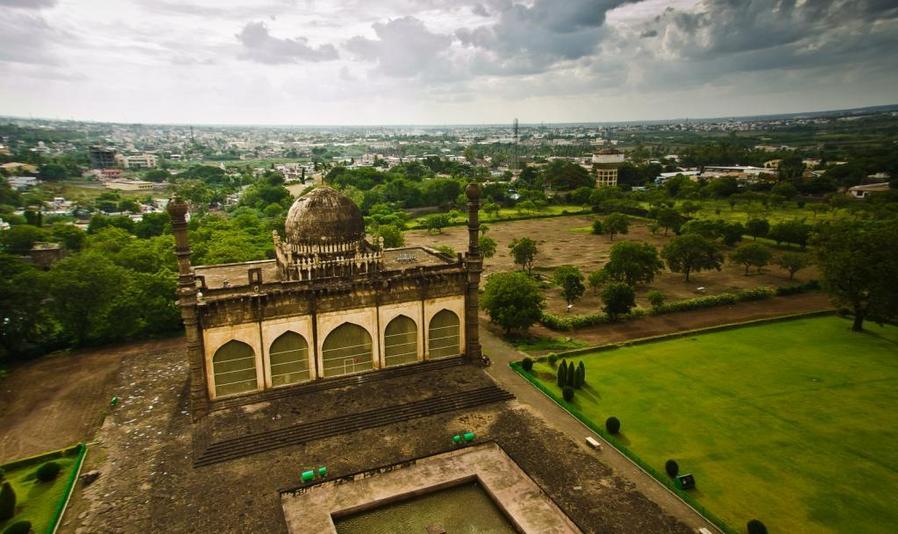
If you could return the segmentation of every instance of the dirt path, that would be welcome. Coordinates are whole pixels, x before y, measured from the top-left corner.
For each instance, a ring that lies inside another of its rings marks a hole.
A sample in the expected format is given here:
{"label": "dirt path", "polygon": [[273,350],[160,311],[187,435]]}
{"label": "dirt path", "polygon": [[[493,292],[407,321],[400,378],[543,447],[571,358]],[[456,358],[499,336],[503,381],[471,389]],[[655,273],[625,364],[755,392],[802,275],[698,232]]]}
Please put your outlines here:
{"label": "dirt path", "polygon": [[[600,325],[576,330],[572,332],[557,332],[540,325],[531,326],[530,332],[535,335],[549,337],[571,337],[584,342],[588,345],[596,345],[707,327],[730,323],[741,322],[828,309],[833,308],[827,295],[821,292],[814,292],[805,294],[774,298],[761,301],[747,302],[692,311],[650,316],[641,319],[612,324]],[[490,324],[481,330],[491,329],[494,333],[498,331]]]}
{"label": "dirt path", "polygon": [[[603,326],[578,331],[575,336],[592,344],[598,344],[716,325],[829,308],[829,303],[825,296],[812,294],[760,302],[744,303],[727,307],[647,318],[620,325]],[[524,355],[502,339],[495,327],[481,320],[481,340],[484,353],[489,355],[493,362],[487,372],[501,385],[516,395],[518,401],[527,405],[547,423],[581,444],[588,435],[604,443],[604,441],[518,375],[507,365],[512,361],[521,359]],[[702,527],[718,530],[650,476],[637,467],[614,448],[605,443],[601,451],[596,451],[598,458],[622,477],[634,484],[638,491],[660,506],[662,510],[695,529]],[[540,334],[559,335],[551,331],[543,329]]]}
{"label": "dirt path", "polygon": [[11,368],[9,374],[0,384],[0,463],[72,445],[81,441],[89,441],[101,424],[107,412],[117,374],[123,358],[132,357],[167,346],[176,347],[183,343],[182,337],[158,340],[51,355]]}

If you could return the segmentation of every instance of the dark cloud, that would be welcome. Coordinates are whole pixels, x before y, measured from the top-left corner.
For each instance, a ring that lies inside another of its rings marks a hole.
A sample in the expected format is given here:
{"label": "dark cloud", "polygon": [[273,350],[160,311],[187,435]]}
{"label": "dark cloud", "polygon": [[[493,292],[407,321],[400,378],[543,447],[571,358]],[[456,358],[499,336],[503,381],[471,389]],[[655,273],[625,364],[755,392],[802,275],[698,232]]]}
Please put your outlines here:
{"label": "dark cloud", "polygon": [[318,62],[338,59],[337,49],[331,44],[324,44],[317,47],[310,46],[306,38],[279,38],[271,36],[267,27],[264,22],[252,22],[246,24],[242,31],[236,36],[243,45],[244,57],[253,61],[266,64],[281,64],[302,61]]}
{"label": "dark cloud", "polygon": [[457,38],[465,45],[474,49],[479,55],[471,64],[478,72],[488,74],[514,74],[538,72],[560,61],[579,59],[593,54],[604,33],[605,14],[610,10],[625,4],[626,0],[568,0],[561,2],[553,0],[536,0],[531,6],[509,2],[497,2],[492,9],[499,14],[496,24],[472,29],[463,28],[456,31]]}
{"label": "dark cloud", "polygon": [[359,36],[353,37],[345,43],[346,49],[359,58],[377,63],[377,70],[385,75],[395,77],[431,77],[445,71],[448,64],[444,54],[452,44],[452,38],[447,35],[432,32],[416,17],[403,17],[383,23],[376,23],[372,26],[378,39],[370,39]]}
{"label": "dark cloud", "polygon": [[56,6],[58,0],[0,0],[0,7],[7,7],[27,9],[39,9]]}

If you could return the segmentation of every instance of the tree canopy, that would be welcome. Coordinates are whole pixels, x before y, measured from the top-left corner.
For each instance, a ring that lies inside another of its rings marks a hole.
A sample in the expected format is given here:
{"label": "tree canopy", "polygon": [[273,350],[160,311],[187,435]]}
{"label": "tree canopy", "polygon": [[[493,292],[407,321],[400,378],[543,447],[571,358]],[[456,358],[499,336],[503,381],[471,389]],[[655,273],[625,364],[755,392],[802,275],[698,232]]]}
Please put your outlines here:
{"label": "tree canopy", "polygon": [[722,254],[713,242],[698,234],[685,234],[672,239],[662,250],[662,255],[671,271],[684,274],[686,282],[690,280],[690,274],[698,271],[714,269],[720,270],[723,262]]}
{"label": "tree canopy", "polygon": [[521,272],[493,273],[486,282],[480,304],[490,317],[492,322],[501,326],[506,333],[525,330],[541,318],[544,301],[538,285],[532,278]]}

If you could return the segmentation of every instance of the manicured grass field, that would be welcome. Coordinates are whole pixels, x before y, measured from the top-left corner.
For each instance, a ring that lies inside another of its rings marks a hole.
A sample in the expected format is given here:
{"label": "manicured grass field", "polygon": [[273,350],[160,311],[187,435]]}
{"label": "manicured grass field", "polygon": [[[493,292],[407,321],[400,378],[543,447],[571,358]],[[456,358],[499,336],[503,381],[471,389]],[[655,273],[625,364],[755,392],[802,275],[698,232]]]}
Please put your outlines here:
{"label": "manicured grass field", "polygon": [[[13,523],[24,520],[31,521],[33,533],[42,533],[50,531],[57,509],[65,497],[72,473],[77,467],[79,457],[76,449],[70,449],[60,456],[53,454],[43,457],[36,457],[20,465],[11,464],[4,467],[6,481],[10,482],[16,494],[16,515],[8,521],[0,521],[0,532]],[[51,460],[59,464],[61,469],[56,478],[49,482],[39,482],[34,475],[38,467]]]}
{"label": "manicured grass field", "polygon": [[[698,488],[691,492],[699,503],[741,532],[752,517],[762,520],[772,532],[894,532],[898,521],[898,328],[867,323],[865,333],[850,332],[850,321],[833,315],[764,324],[615,349],[572,358],[575,364],[584,361],[587,369],[587,387],[577,391],[573,404],[600,426],[612,414],[622,420],[621,443],[663,474],[666,459],[677,459],[681,473],[694,473]],[[553,370],[546,361],[536,363],[533,374],[550,390],[558,393]]]}
{"label": "manicured grass field", "polygon": [[[527,211],[523,211],[512,208],[501,208],[496,217],[492,213],[480,212],[480,222],[487,223],[499,222],[505,220],[515,220],[531,218],[536,218],[589,212],[589,206],[571,205],[549,205],[537,210]],[[467,221],[467,214],[465,210],[458,210],[458,215],[450,219],[452,225],[465,224]],[[408,229],[424,228],[423,223],[427,216],[426,215],[412,219],[408,223]]]}

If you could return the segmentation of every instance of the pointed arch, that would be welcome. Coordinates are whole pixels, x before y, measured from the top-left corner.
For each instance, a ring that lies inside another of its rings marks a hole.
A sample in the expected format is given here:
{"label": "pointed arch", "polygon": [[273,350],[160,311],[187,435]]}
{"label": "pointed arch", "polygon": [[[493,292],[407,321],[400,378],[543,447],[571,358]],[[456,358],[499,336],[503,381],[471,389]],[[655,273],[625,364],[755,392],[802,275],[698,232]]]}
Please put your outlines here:
{"label": "pointed arch", "polygon": [[276,387],[310,380],[308,343],[302,335],[291,331],[287,331],[274,340],[269,349],[269,360],[272,386]]}
{"label": "pointed arch", "polygon": [[433,316],[430,322],[428,332],[428,355],[430,359],[436,359],[443,358],[460,354],[460,323],[458,315],[448,309],[444,309]]}
{"label": "pointed arch", "polygon": [[384,331],[384,359],[386,367],[416,362],[418,358],[418,328],[414,320],[404,315],[399,315],[389,322]]}
{"label": "pointed arch", "polygon": [[255,353],[250,345],[236,340],[231,340],[220,347],[212,357],[215,392],[217,397],[257,391],[258,387],[255,357]]}
{"label": "pointed arch", "polygon": [[323,343],[322,348],[323,376],[328,377],[354,373],[373,369],[373,346],[371,336],[365,328],[352,323],[343,323],[328,334]]}

